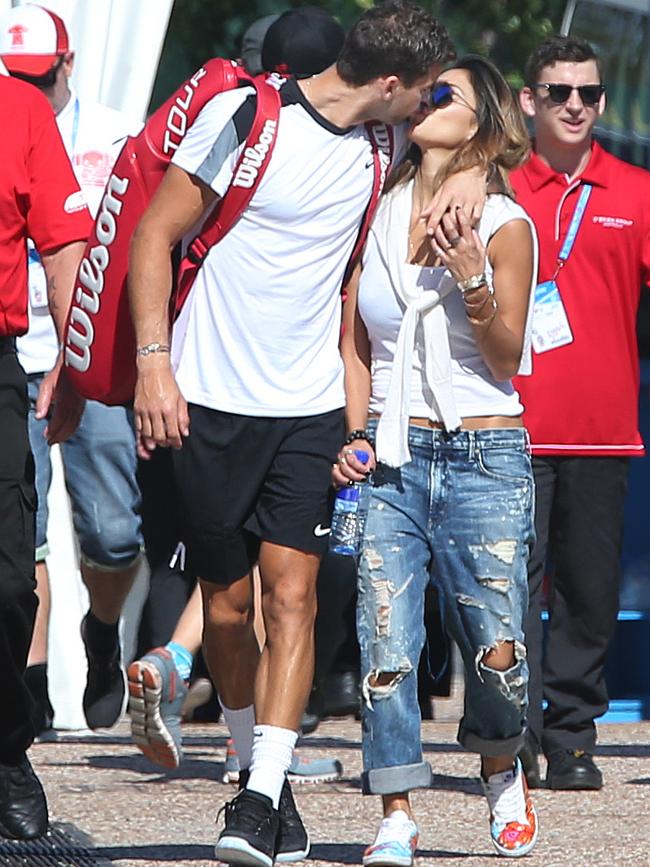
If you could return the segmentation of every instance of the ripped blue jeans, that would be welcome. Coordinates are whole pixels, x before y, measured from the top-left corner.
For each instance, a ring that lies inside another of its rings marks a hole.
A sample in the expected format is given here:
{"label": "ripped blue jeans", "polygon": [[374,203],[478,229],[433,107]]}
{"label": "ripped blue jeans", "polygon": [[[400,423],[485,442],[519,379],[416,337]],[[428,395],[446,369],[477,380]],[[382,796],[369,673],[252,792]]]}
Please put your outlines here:
{"label": "ripped blue jeans", "polygon": [[[409,445],[413,460],[397,470],[380,464],[374,475],[371,500],[359,570],[357,624],[361,653],[363,693],[363,787],[365,793],[390,794],[430,785],[432,769],[422,756],[417,685],[418,664],[425,640],[424,594],[430,580],[438,588],[446,630],[458,645],[465,665],[465,705],[457,739],[468,750],[488,756],[514,755],[522,744],[526,718],[528,670],[522,624],[527,605],[527,561],[533,541],[533,478],[525,429],[485,429],[452,433],[409,426]],[[502,642],[513,642],[515,664],[504,672],[487,667],[482,657]]]}

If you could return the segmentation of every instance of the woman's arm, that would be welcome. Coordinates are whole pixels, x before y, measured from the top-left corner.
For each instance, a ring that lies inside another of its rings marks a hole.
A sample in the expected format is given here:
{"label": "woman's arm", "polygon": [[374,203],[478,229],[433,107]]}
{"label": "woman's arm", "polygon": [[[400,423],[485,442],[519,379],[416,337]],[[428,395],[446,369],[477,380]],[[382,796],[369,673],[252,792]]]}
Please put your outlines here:
{"label": "woman's arm", "polygon": [[[347,295],[343,310],[343,326],[340,347],[345,369],[346,419],[346,431],[365,429],[368,417],[368,408],[371,390],[370,357],[370,345],[366,328],[359,314],[357,302],[361,266],[357,265],[347,287]],[[365,440],[360,439],[340,448],[338,464],[333,468],[333,478],[334,484],[341,486],[351,481],[361,481],[375,466],[374,448]],[[354,449],[369,452],[369,459],[365,467],[354,455]]]}
{"label": "woman's arm", "polygon": [[[528,223],[521,218],[507,223],[498,230],[490,240],[486,251],[493,269],[493,295],[486,283],[464,294],[465,310],[473,329],[476,342],[487,365],[495,378],[500,381],[510,380],[518,371],[522,354],[525,325],[529,306],[534,254],[532,234]],[[442,262],[459,282],[481,274],[484,269],[486,253],[477,234],[460,211],[457,218],[445,217],[435,236]]]}

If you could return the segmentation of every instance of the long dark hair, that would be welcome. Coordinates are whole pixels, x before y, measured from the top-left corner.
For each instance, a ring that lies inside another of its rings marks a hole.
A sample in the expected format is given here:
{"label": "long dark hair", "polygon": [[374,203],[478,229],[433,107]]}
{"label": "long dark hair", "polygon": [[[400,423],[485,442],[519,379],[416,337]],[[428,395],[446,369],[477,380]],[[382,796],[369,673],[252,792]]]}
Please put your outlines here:
{"label": "long dark hair", "polygon": [[[477,129],[471,139],[459,147],[437,174],[434,180],[435,189],[450,175],[475,167],[486,169],[492,190],[512,195],[512,190],[508,178],[508,173],[525,162],[530,151],[530,143],[522,113],[517,100],[510,87],[494,64],[480,55],[467,55],[448,68],[468,70],[476,99]],[[413,143],[407,153],[405,161],[396,169],[386,186],[386,191],[411,179],[416,173],[421,161],[422,155],[419,147]]]}

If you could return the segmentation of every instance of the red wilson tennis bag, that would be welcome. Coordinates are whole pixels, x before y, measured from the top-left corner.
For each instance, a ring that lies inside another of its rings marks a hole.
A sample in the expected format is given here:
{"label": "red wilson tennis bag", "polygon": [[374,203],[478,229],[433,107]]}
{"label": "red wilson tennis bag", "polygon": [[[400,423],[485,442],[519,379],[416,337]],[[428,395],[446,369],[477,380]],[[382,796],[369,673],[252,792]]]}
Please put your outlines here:
{"label": "red wilson tennis bag", "polygon": [[227,191],[182,260],[173,305],[177,312],[188,294],[197,271],[210,247],[226,234],[249,203],[267,167],[275,142],[280,105],[278,89],[262,77],[253,79],[239,66],[228,60],[212,59],[203,66],[154,113],[138,136],[128,138],[109,179],[77,276],[65,337],[65,363],[71,383],[83,396],[110,404],[121,404],[132,400],[136,378],[135,340],[129,307],[127,280],[129,246],[133,232],[160,183],[174,153],[203,106],[216,94],[246,84],[255,86],[257,94],[256,116]]}

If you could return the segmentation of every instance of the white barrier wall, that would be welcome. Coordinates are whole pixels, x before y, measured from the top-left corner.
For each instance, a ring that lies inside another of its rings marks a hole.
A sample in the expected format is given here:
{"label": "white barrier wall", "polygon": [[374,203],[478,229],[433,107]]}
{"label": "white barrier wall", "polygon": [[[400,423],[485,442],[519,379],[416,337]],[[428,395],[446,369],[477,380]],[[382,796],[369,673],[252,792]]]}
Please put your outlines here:
{"label": "white barrier wall", "polygon": [[[52,451],[53,479],[48,502],[50,513],[48,537],[51,552],[47,562],[50,575],[51,603],[48,670],[50,698],[55,712],[54,727],[58,729],[86,729],[81,702],[86,678],[86,659],[80,635],[80,622],[88,607],[88,595],[81,579],[73,536],[70,509],[64,483],[60,451],[56,446]],[[144,559],[126,604],[120,627],[124,659],[127,663],[134,657],[137,626],[148,586],[148,570]],[[110,572],[105,579],[110,581]]]}

